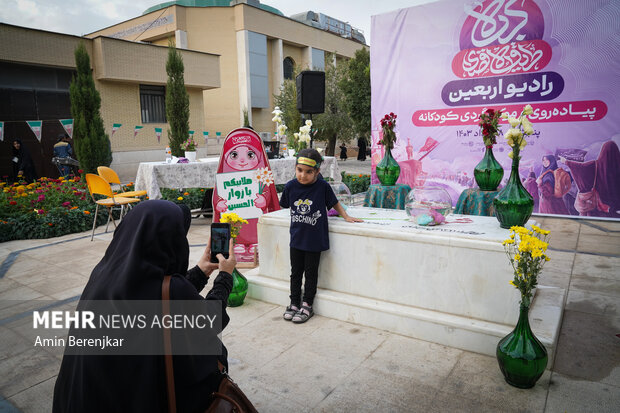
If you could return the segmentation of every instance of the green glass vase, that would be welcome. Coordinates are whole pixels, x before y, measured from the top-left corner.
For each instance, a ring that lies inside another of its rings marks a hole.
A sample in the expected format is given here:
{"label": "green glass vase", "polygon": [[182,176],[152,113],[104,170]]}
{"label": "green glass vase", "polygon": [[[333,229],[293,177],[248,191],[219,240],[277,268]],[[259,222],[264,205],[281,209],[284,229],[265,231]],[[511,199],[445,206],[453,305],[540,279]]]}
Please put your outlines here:
{"label": "green glass vase", "polygon": [[233,281],[233,286],[228,298],[227,303],[229,307],[236,307],[242,305],[247,294],[248,288],[248,280],[235,268],[232,273]]}
{"label": "green glass vase", "polygon": [[533,387],[544,372],[548,361],[548,357],[546,349],[533,333],[530,327],[528,315],[529,311],[529,306],[521,304],[519,319],[515,329],[505,337],[500,340],[497,346],[496,354],[500,369],[504,376],[507,383],[518,388],[529,388]]}
{"label": "green glass vase", "polygon": [[511,174],[506,185],[493,200],[493,205],[495,208],[495,214],[502,228],[509,228],[513,226],[522,226],[527,222],[533,211],[534,201],[532,197],[522,184],[519,175],[519,157],[518,150],[515,150],[512,165]]}
{"label": "green glass vase", "polygon": [[386,147],[385,155],[377,165],[376,168],[376,173],[377,177],[383,186],[394,186],[400,174],[400,168],[398,163],[392,156],[391,152],[391,148]]}
{"label": "green glass vase", "polygon": [[501,165],[495,158],[492,150],[492,146],[487,147],[483,158],[474,169],[474,177],[481,191],[495,191],[503,178],[504,171]]}

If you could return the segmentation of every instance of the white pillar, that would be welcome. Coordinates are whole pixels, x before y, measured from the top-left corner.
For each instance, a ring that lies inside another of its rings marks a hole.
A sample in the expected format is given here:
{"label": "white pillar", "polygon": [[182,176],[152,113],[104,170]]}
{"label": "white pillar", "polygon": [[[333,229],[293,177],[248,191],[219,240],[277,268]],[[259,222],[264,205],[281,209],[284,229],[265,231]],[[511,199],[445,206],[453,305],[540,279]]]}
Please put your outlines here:
{"label": "white pillar", "polygon": [[248,30],[241,30],[236,33],[237,46],[238,76],[239,94],[239,101],[240,107],[239,111],[240,121],[239,125],[243,125],[243,109],[247,110],[250,124],[252,124],[251,92],[249,58],[249,47]]}
{"label": "white pillar", "polygon": [[182,30],[176,30],[175,33],[175,43],[176,41],[175,47],[178,49],[186,49],[188,48],[187,41],[187,32]]}
{"label": "white pillar", "polygon": [[284,80],[283,71],[283,44],[282,39],[275,39],[271,41],[272,61],[272,72],[273,86],[272,95],[278,95]]}
{"label": "white pillar", "polygon": [[306,67],[302,67],[302,70],[313,70],[312,59],[312,47],[309,46],[302,49],[302,66],[306,65],[304,66]]}

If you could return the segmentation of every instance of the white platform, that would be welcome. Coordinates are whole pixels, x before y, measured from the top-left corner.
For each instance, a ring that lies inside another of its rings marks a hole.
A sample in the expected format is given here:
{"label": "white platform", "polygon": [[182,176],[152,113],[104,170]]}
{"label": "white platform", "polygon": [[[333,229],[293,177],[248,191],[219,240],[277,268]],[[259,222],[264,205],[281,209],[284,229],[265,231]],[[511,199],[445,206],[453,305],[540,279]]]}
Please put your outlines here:
{"label": "white platform", "polygon": [[[512,330],[518,318],[519,292],[508,283],[512,278],[512,271],[501,243],[509,234],[508,230],[501,229],[496,219],[488,217],[449,215],[447,224],[434,227],[421,227],[409,221],[404,211],[369,208],[349,208],[350,215],[366,219],[364,223],[347,223],[341,218],[330,218],[330,250],[322,254],[319,272],[319,287],[314,307],[317,314],[352,322],[479,353],[494,355],[497,341]],[[289,303],[289,209],[263,215],[259,220],[258,228],[260,267],[245,273],[250,282],[249,296],[285,306]],[[551,363],[558,337],[566,291],[562,288],[539,286],[530,313],[530,320],[535,333],[548,349]]]}

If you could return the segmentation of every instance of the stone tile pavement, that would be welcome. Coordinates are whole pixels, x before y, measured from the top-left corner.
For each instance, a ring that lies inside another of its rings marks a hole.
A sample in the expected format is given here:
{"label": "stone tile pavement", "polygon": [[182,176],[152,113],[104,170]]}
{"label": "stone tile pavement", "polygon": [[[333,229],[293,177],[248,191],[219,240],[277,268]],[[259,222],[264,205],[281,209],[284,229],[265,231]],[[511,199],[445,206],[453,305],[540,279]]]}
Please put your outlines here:
{"label": "stone tile pavement", "polygon": [[[494,358],[319,316],[302,325],[282,321],[283,307],[250,299],[241,307],[228,309],[232,320],[224,333],[224,341],[229,350],[231,374],[262,412],[375,412],[616,412],[620,402],[620,223],[539,217],[542,226],[552,231],[552,259],[544,271],[541,283],[569,286],[556,358],[534,389],[520,390],[505,384]],[[63,350],[34,349],[30,317],[24,316],[29,308],[44,300],[56,309],[73,309],[94,265],[101,259],[112,236],[100,226],[92,243],[87,232],[46,240],[16,241],[0,244],[0,412],[47,412],[51,410],[52,393]],[[200,218],[193,221],[189,236],[191,247],[190,262],[195,262],[205,246],[211,220]],[[10,300],[29,300],[16,308]]]}

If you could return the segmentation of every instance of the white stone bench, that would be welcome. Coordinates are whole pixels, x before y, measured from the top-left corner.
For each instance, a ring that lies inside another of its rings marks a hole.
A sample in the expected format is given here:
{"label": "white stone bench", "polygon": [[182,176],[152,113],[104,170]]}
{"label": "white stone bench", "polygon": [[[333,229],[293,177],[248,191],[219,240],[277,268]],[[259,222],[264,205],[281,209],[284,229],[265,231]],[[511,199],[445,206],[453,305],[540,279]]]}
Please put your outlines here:
{"label": "white stone bench", "polygon": [[[449,215],[447,224],[434,227],[421,227],[409,221],[405,211],[355,207],[348,209],[350,215],[366,219],[365,223],[348,223],[338,217],[329,218],[330,250],[322,254],[319,270],[318,290],[314,305],[315,312],[328,317],[356,323],[479,353],[494,355],[497,342],[512,330],[518,318],[520,294],[509,282],[514,276],[501,242],[509,236],[509,231],[500,228],[495,217]],[[263,215],[259,220],[258,229],[260,266],[246,273],[250,283],[249,294],[253,298],[286,306],[289,302],[290,261],[289,256],[289,209]],[[530,309],[530,320],[535,333],[549,351],[551,364],[561,321],[566,290],[555,287],[539,286]],[[469,223],[456,223],[457,218],[473,221]]]}

